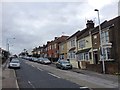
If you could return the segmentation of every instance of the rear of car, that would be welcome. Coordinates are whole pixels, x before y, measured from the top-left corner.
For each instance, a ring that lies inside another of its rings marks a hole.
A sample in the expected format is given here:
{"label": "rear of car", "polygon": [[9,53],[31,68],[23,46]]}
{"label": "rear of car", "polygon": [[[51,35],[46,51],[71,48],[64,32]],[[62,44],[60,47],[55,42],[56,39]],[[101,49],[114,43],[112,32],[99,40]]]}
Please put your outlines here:
{"label": "rear of car", "polygon": [[37,62],[40,63],[42,63],[42,61],[44,58],[43,57],[39,57]]}
{"label": "rear of car", "polygon": [[12,59],[11,62],[10,62],[8,67],[11,68],[20,68],[20,61],[17,59]]}
{"label": "rear of car", "polygon": [[69,61],[65,60],[60,60],[56,63],[56,67],[62,69],[72,69],[72,65]]}
{"label": "rear of car", "polygon": [[42,59],[41,63],[44,64],[51,64],[51,61],[47,58],[43,58],[45,59]]}
{"label": "rear of car", "polygon": [[37,60],[39,59],[34,57],[33,60],[35,62],[39,61]]}

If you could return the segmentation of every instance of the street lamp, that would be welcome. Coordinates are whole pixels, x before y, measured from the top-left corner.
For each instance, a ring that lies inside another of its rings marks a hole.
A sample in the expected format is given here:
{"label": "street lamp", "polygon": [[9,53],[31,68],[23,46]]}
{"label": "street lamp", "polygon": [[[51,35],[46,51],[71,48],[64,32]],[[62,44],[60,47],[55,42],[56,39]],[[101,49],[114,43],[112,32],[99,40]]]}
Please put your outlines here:
{"label": "street lamp", "polygon": [[9,40],[12,39],[16,39],[14,38],[7,38],[6,43],[6,49],[9,53]]}
{"label": "street lamp", "polygon": [[103,72],[105,75],[105,65],[103,57],[103,53],[102,40],[102,36],[101,29],[100,20],[99,11],[100,10],[96,9],[93,11],[97,11],[98,15],[98,19],[99,27],[100,41],[100,48],[101,52],[100,56],[100,60],[102,60]]}

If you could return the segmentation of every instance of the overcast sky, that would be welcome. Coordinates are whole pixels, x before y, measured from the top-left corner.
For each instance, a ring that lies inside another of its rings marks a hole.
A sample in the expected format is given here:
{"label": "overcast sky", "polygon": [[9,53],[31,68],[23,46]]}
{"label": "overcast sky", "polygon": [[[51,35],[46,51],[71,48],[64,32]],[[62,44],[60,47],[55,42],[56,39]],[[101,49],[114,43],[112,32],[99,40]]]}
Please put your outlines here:
{"label": "overcast sky", "polygon": [[[0,21],[1,29],[2,33],[2,40],[0,40],[0,44],[2,48],[6,49],[6,39],[8,38],[10,45],[10,51],[13,53],[20,53],[24,48],[30,50],[37,46],[42,46],[40,45],[46,44],[47,41],[52,40],[57,36],[61,36],[63,33],[61,32],[64,32],[64,35],[69,35],[69,36],[73,34],[77,31],[86,28],[86,20],[88,19],[92,19],[95,23],[95,25],[98,25],[98,21],[97,14],[98,13],[93,10],[96,8],[100,10],[100,18],[102,23],[105,20],[109,20],[117,16],[118,14],[118,0],[85,0],[84,2],[79,0],[77,0],[74,2],[66,0],[66,2],[61,1],[59,0],[59,2],[54,2],[56,1],[52,0],[52,2],[43,2],[39,2],[40,0],[30,0],[29,1],[27,0],[22,1],[17,0],[17,2],[14,0],[4,0],[2,3],[2,8],[0,11],[0,18],[2,18],[2,21]],[[17,39],[12,39],[12,38],[16,38]],[[1,3],[0,6],[1,8]]]}

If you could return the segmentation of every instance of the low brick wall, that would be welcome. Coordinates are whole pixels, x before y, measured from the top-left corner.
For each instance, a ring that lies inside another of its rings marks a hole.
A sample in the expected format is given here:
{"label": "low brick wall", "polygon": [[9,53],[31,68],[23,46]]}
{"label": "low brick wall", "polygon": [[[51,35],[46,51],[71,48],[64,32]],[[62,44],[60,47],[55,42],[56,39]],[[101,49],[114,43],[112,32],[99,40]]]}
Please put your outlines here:
{"label": "low brick wall", "polygon": [[[110,62],[105,62],[105,70],[107,74],[114,74],[118,73],[118,69],[119,71],[118,67],[118,63]],[[103,73],[102,68],[102,64],[87,64],[86,67],[87,70],[94,71],[99,73]]]}
{"label": "low brick wall", "polygon": [[108,62],[104,65],[106,65],[106,73],[113,74],[119,73],[118,72],[119,69],[118,68],[118,63],[110,63]]}
{"label": "low brick wall", "polygon": [[102,73],[102,65],[100,64],[87,64],[86,67],[86,69],[92,71],[100,73]]}

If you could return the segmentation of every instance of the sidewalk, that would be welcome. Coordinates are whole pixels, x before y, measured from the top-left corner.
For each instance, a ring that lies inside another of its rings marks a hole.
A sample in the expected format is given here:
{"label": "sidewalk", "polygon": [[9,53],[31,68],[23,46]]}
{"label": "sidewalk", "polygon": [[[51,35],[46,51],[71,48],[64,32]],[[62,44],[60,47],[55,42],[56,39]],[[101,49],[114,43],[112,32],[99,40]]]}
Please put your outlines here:
{"label": "sidewalk", "polygon": [[10,69],[7,67],[7,63],[9,62],[7,62],[3,65],[2,66],[3,70],[2,71],[2,87],[3,89],[8,88],[18,88],[17,80],[16,75],[14,69]]}
{"label": "sidewalk", "polygon": [[[118,79],[120,78],[120,75],[119,78],[118,77],[117,75],[104,74],[92,71],[86,70],[84,70],[72,67],[74,68],[70,71],[75,72],[81,74],[87,75],[90,76],[98,77],[102,79],[104,79],[115,82],[118,82]],[[56,63],[57,62],[53,62],[54,66]],[[120,81],[119,82],[120,84]]]}
{"label": "sidewalk", "polygon": [[[116,75],[105,74],[99,73],[92,71],[79,69],[77,68],[73,68],[72,71],[78,73],[87,75],[97,77],[111,81],[116,82],[118,82],[118,76]],[[120,83],[120,82],[119,81],[119,83]]]}
{"label": "sidewalk", "polygon": [[[92,78],[91,79],[87,79],[87,81],[93,80],[93,81],[96,81],[96,84],[98,84],[99,85],[101,83],[102,84],[103,81],[104,85],[106,85],[108,87],[107,85],[111,85],[111,88],[113,86],[117,88],[115,90],[120,90],[120,86],[119,86],[120,85],[120,80],[119,80],[119,77],[115,75],[110,75],[110,74],[102,74],[102,73],[97,73],[97,72],[89,71],[89,70],[81,70],[81,69],[73,68],[72,71],[77,73],[82,74]],[[95,79],[95,80],[94,79]],[[113,90],[114,90],[114,89]]]}

